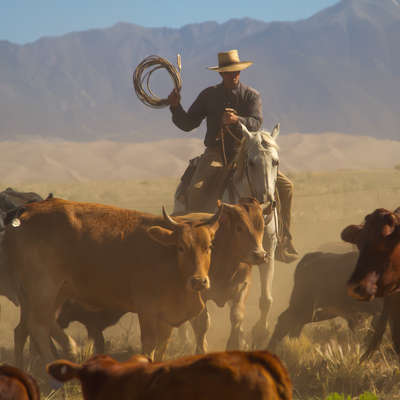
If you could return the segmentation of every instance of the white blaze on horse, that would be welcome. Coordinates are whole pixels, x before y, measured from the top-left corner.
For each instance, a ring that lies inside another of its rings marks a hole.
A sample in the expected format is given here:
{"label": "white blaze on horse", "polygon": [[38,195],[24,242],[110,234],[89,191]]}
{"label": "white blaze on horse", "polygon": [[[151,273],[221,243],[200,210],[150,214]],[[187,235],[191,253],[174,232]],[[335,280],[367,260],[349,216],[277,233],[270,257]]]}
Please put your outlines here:
{"label": "white blaze on horse", "polygon": [[[259,300],[260,316],[252,330],[253,347],[262,346],[267,340],[268,333],[267,328],[267,320],[272,301],[272,284],[274,269],[275,252],[278,241],[278,220],[276,192],[276,184],[279,162],[279,148],[276,142],[280,127],[278,123],[273,129],[271,133],[263,130],[252,132],[248,131],[246,127],[242,124],[242,138],[239,150],[235,158],[227,167],[233,167],[227,175],[230,179],[225,179],[225,188],[222,198],[224,202],[234,204],[238,203],[240,198],[253,197],[264,207],[265,223],[263,246],[267,254],[265,262],[259,265],[261,295]],[[225,284],[225,300],[231,305],[231,338],[234,330],[240,330],[244,317],[244,302],[247,295],[250,277],[250,272],[243,273],[243,264],[232,267],[231,276],[226,282],[211,282],[212,288],[216,284],[221,287]],[[175,197],[175,210],[182,208]],[[223,301],[219,298],[218,306],[223,306]],[[243,275],[242,279],[238,281],[237,275]],[[232,342],[228,342],[228,347],[232,348]],[[218,191],[210,194],[215,196]],[[235,341],[234,348],[239,342]],[[223,274],[225,278],[228,274]],[[222,267],[226,270],[226,266]]]}

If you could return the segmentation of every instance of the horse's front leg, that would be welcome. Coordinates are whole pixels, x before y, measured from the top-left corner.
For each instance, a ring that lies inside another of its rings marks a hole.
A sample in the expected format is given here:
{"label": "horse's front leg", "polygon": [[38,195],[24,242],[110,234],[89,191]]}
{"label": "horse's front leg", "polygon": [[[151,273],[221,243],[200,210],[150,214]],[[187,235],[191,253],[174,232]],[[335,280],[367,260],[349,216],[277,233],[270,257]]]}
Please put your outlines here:
{"label": "horse's front leg", "polygon": [[252,329],[252,344],[253,348],[257,348],[266,347],[268,339],[267,319],[273,301],[272,294],[272,284],[274,272],[274,262],[275,250],[277,243],[276,236],[264,234],[264,248],[267,253],[266,261],[258,266],[260,278],[260,288],[261,292],[259,301],[260,317]]}
{"label": "horse's front leg", "polygon": [[229,338],[227,342],[226,350],[240,350],[244,349],[245,345],[243,337],[243,325],[245,306],[245,301],[247,297],[249,286],[250,281],[245,281],[238,285],[238,289],[230,305],[230,312],[231,330]]}

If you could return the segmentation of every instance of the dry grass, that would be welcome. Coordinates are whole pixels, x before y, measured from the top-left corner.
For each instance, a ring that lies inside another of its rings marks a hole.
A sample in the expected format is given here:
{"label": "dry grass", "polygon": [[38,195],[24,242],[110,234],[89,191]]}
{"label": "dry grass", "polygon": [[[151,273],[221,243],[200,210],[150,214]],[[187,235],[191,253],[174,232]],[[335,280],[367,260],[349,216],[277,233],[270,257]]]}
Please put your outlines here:
{"label": "dry grass", "polygon": [[400,372],[397,356],[394,352],[389,340],[385,340],[379,351],[374,355],[370,361],[360,364],[359,360],[363,352],[361,343],[364,336],[360,335],[355,336],[347,331],[340,331],[334,322],[325,329],[324,335],[318,332],[319,339],[316,341],[313,335],[302,335],[297,339],[291,339],[285,338],[279,346],[277,353],[286,364],[288,368],[295,387],[295,396],[298,400],[326,398],[331,392],[344,393],[352,399],[366,392],[375,393],[381,400],[400,399]]}
{"label": "dry grass", "polygon": [[[355,397],[366,391],[376,393],[379,399],[400,399],[400,373],[397,359],[387,339],[371,360],[360,366],[358,360],[360,354],[363,332],[356,338],[346,328],[338,327],[336,322],[327,327],[316,324],[297,340],[285,340],[279,350],[279,354],[288,366],[294,383],[296,399],[324,399],[329,393],[338,392]],[[360,222],[366,214],[379,207],[393,209],[400,205],[400,171],[396,169],[360,171],[343,170],[330,172],[307,172],[290,174],[295,184],[295,192],[293,216],[293,230],[297,246],[301,253],[313,251],[328,242],[338,242],[341,229],[348,224]],[[171,179],[104,181],[63,184],[38,183],[22,184],[14,188],[24,191],[35,191],[45,196],[51,191],[57,196],[73,200],[101,202],[156,213],[160,212],[162,203],[166,205],[168,210],[172,210],[173,194],[179,179]],[[130,351],[138,351],[139,341],[136,321],[125,315],[118,325],[105,331],[109,352],[126,354]],[[292,286],[294,266],[277,263],[274,285],[274,301],[272,313],[272,321],[286,307]],[[2,312],[0,330],[1,360],[11,362],[12,330],[17,321],[16,309],[5,299],[1,300]],[[213,323],[209,335],[210,350],[222,350],[230,324],[226,309],[218,309],[210,304]],[[247,303],[245,327],[248,331],[258,316],[258,276],[254,274],[253,283]],[[68,330],[85,346],[86,334],[78,324]],[[181,356],[186,350],[174,341],[168,351],[168,357]],[[66,391],[67,399],[75,400],[81,397],[76,385],[68,385]],[[86,348],[80,356],[82,360],[89,356],[91,348]],[[12,182],[2,182],[0,189],[12,186]]]}

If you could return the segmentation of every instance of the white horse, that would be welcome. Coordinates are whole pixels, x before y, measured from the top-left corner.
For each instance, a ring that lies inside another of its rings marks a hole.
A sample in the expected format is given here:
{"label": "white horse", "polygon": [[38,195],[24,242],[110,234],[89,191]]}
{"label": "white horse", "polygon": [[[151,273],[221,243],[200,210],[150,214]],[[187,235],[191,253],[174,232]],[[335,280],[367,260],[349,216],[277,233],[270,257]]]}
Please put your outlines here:
{"label": "white horse", "polygon": [[[279,147],[276,142],[276,139],[279,134],[280,128],[278,123],[270,133],[263,130],[256,132],[250,132],[243,126],[243,133],[246,138],[240,151],[238,157],[238,169],[233,178],[233,182],[237,190],[237,197],[243,197],[250,196],[255,198],[262,204],[270,202],[274,205],[273,210],[274,214],[269,223],[265,226],[263,244],[264,248],[267,253],[266,261],[258,266],[260,278],[260,288],[261,292],[259,302],[260,316],[252,330],[252,337],[253,347],[260,346],[265,343],[268,335],[267,324],[268,315],[273,301],[272,294],[272,284],[274,272],[275,252],[278,240],[278,219],[275,190],[279,163]],[[230,202],[228,193],[224,192],[224,201]],[[237,202],[238,198],[234,200]]]}
{"label": "white horse", "polygon": [[[278,146],[275,139],[279,134],[280,127],[278,123],[270,133],[263,130],[252,132],[248,131],[246,127],[242,124],[242,138],[241,145],[235,160],[237,166],[233,173],[230,183],[223,195],[223,201],[228,203],[235,204],[243,197],[252,197],[256,199],[263,205],[272,205],[273,216],[265,227],[263,245],[267,255],[265,262],[258,266],[259,270],[261,293],[259,301],[260,316],[252,330],[252,347],[258,347],[266,343],[268,334],[267,327],[267,320],[272,301],[272,283],[274,271],[274,260],[278,237],[278,218],[276,206],[275,189],[279,163]],[[241,329],[243,319],[244,300],[247,294],[247,286],[239,301],[229,301],[231,308],[231,321],[232,325],[230,338],[238,336],[233,332]],[[209,326],[209,316],[206,308],[200,318],[204,336]],[[176,195],[175,200],[175,212],[183,207],[178,202]],[[192,323],[194,328],[199,326],[199,321]],[[228,341],[228,347],[233,347],[229,345],[233,341]],[[235,345],[240,342],[234,340]],[[197,346],[198,352],[201,347]]]}

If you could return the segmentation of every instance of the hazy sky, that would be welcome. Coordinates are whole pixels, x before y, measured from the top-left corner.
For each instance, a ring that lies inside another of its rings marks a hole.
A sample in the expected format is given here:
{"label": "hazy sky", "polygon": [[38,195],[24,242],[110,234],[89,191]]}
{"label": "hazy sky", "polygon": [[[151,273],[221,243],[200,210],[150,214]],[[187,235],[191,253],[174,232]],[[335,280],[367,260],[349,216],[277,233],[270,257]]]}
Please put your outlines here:
{"label": "hazy sky", "polygon": [[95,28],[109,27],[118,22],[129,22],[148,27],[180,27],[187,24],[208,21],[224,22],[232,18],[239,18],[248,17],[265,21],[286,21],[306,18],[321,10],[338,2],[339,0],[234,0],[87,0],[0,0],[0,40],[7,40],[14,43],[24,43],[33,41],[43,36],[55,36],[74,31],[80,31]]}

